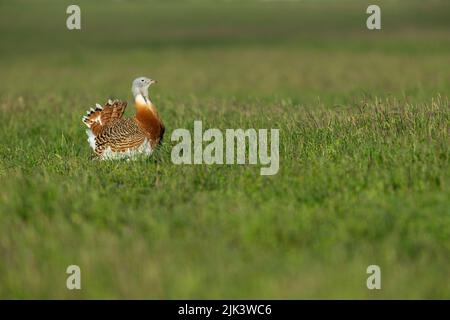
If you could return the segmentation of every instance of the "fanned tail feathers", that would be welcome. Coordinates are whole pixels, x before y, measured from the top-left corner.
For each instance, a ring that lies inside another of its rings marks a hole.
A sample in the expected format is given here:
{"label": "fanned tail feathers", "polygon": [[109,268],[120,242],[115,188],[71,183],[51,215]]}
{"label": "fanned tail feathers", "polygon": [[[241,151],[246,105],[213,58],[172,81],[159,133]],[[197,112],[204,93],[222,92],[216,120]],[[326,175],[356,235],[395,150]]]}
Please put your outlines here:
{"label": "fanned tail feathers", "polygon": [[108,124],[122,117],[126,107],[128,103],[117,100],[112,101],[110,99],[103,107],[97,103],[95,109],[91,108],[82,119],[82,120],[91,131],[94,136],[97,136],[101,129]]}

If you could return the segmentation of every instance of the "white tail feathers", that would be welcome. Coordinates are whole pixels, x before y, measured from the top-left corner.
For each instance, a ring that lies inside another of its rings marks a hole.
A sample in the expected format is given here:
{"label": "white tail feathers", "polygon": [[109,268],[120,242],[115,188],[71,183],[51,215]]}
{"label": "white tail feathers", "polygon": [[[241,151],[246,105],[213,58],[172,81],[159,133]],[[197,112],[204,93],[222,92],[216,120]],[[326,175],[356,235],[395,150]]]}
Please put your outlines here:
{"label": "white tail feathers", "polygon": [[86,115],[82,117],[82,121],[87,125],[87,127],[91,128],[92,125],[96,122],[102,125],[101,114],[102,109],[103,111],[103,107],[99,104],[97,102],[95,109],[91,108],[89,109],[91,110],[86,111]]}

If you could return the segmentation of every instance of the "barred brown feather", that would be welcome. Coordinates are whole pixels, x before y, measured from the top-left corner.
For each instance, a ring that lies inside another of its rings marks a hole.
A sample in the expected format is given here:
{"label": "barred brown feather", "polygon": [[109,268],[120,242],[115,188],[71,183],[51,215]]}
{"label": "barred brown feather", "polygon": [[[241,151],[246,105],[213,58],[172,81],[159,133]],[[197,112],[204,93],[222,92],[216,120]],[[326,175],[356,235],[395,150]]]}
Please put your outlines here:
{"label": "barred brown feather", "polygon": [[102,108],[99,104],[95,109],[91,109],[83,118],[83,122],[87,125],[90,130],[88,130],[89,141],[97,156],[105,156],[104,158],[118,153],[122,154],[135,151],[150,153],[155,146],[161,141],[164,131],[164,127],[157,114],[150,109],[137,106],[137,113],[135,118],[122,118],[126,107],[127,103],[116,100],[114,101],[108,101]]}
{"label": "barred brown feather", "polygon": [[109,146],[113,152],[124,152],[128,150],[136,148],[143,144],[146,138],[144,131],[140,128],[135,119],[127,118],[129,119],[119,119],[113,122],[109,125],[103,127],[96,137],[96,143],[95,154],[101,155]]}
{"label": "barred brown feather", "polygon": [[101,129],[101,128],[106,126],[110,123],[122,117],[127,106],[127,102],[122,102],[118,100],[113,100],[115,101],[108,100],[108,102],[102,107],[98,104],[95,109],[91,108],[83,118],[83,122],[89,127],[94,135],[97,135]]}

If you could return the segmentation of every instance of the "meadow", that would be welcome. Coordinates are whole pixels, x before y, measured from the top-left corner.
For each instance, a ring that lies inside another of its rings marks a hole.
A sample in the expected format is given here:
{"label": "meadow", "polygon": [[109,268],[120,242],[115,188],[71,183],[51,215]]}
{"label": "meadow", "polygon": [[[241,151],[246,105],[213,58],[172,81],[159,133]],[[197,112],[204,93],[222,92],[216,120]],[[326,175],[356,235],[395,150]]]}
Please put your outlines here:
{"label": "meadow", "polygon": [[[18,1],[0,1],[0,298],[167,299],[209,298],[218,299],[334,299],[450,298],[450,155],[449,151],[450,91],[450,3],[443,1],[382,1],[382,31],[370,31],[365,28],[367,1],[313,1],[291,2],[237,1],[78,1],[82,12],[82,31],[69,31],[65,28],[67,1]],[[109,98],[128,99],[127,116],[133,116],[130,87],[132,79],[144,74],[160,81],[151,90],[151,96],[165,124],[167,132],[162,145],[151,158],[135,161],[93,162],[81,118],[88,108]],[[280,170],[275,176],[261,176],[258,165],[174,165],[171,160],[171,132],[178,127],[192,129],[195,120],[202,120],[206,128],[278,128],[280,132]],[[366,289],[366,267],[373,264],[381,266],[382,290]],[[82,290],[66,289],[66,268],[73,263],[81,267]]]}

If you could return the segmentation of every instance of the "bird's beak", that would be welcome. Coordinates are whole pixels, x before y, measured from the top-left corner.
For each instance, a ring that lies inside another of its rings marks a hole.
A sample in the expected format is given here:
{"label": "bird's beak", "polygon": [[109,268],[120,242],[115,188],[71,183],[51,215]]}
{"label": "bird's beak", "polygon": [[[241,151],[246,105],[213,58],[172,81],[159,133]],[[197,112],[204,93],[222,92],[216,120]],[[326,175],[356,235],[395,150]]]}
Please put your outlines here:
{"label": "bird's beak", "polygon": [[151,84],[155,84],[159,82],[157,80],[153,80],[152,79]]}

